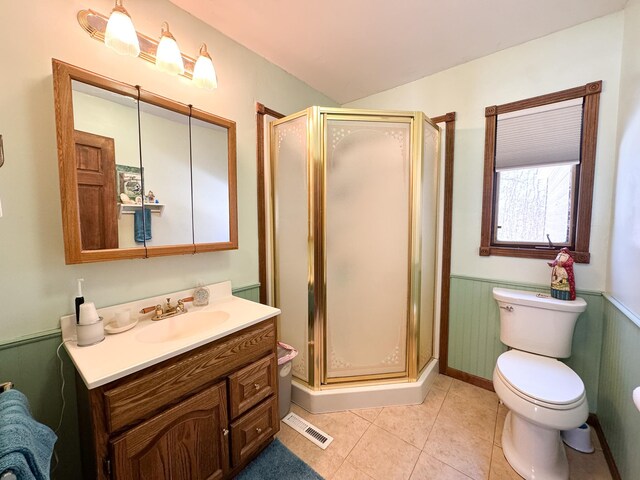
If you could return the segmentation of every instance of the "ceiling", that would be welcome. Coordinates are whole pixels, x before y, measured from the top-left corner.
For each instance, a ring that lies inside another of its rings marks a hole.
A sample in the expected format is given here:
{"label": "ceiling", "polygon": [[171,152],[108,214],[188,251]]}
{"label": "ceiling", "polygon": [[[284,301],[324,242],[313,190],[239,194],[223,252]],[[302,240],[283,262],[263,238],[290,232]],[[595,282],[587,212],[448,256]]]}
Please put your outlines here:
{"label": "ceiling", "polygon": [[628,0],[322,0],[170,0],[175,4],[341,104],[392,88],[454,66],[622,9]]}

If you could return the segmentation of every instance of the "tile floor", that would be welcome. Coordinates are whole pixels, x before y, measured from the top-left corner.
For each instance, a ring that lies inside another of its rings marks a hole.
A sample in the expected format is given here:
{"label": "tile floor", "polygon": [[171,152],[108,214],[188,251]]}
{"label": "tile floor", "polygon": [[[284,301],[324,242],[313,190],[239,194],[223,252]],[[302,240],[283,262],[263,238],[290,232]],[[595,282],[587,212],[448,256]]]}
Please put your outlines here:
{"label": "tile floor", "polygon": [[[483,480],[520,479],[504,458],[500,442],[502,429],[507,410],[493,393],[440,374],[422,404],[346,411],[323,414],[312,414],[293,404],[293,411],[334,437],[334,442],[323,451],[282,422],[278,438],[291,450],[327,480],[390,480],[399,479],[422,480]],[[603,453],[595,435],[596,451],[592,454],[582,454],[567,448],[572,480],[600,480],[611,479]]]}

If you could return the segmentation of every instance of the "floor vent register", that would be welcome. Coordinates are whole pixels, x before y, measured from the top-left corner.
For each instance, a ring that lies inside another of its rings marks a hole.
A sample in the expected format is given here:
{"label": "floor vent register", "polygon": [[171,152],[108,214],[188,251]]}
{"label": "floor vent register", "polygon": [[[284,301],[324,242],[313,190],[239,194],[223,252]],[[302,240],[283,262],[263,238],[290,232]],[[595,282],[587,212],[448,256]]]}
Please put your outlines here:
{"label": "floor vent register", "polygon": [[322,431],[317,428],[299,416],[294,413],[289,413],[281,420],[298,432],[303,436],[321,448],[326,449],[333,440],[333,437]]}

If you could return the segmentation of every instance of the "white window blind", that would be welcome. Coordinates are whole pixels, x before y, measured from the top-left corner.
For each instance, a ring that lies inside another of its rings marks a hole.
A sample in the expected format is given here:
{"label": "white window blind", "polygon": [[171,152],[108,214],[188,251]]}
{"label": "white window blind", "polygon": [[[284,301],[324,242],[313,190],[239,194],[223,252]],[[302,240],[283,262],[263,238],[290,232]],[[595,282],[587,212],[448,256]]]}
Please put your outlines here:
{"label": "white window blind", "polygon": [[495,171],[519,168],[531,168],[567,164],[579,164],[580,158],[583,98],[580,98],[498,115],[497,122]]}

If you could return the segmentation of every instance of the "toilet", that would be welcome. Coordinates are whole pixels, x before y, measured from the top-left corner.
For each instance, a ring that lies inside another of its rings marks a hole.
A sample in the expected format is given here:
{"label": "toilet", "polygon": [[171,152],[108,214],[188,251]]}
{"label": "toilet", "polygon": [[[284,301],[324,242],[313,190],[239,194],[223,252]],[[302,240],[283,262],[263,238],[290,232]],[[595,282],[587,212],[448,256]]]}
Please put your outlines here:
{"label": "toilet", "polygon": [[494,288],[493,295],[498,304],[500,313],[500,340],[511,349],[498,357],[493,376],[493,384],[497,395],[509,410],[502,434],[502,444],[504,455],[515,471],[527,480],[565,480],[569,478],[569,467],[560,434],[561,430],[570,430],[583,424],[588,416],[588,405],[583,382],[573,370],[557,359],[570,357],[574,328],[579,314],[586,309],[587,303],[581,298],[571,301],[554,299],[549,295],[533,292]]}

